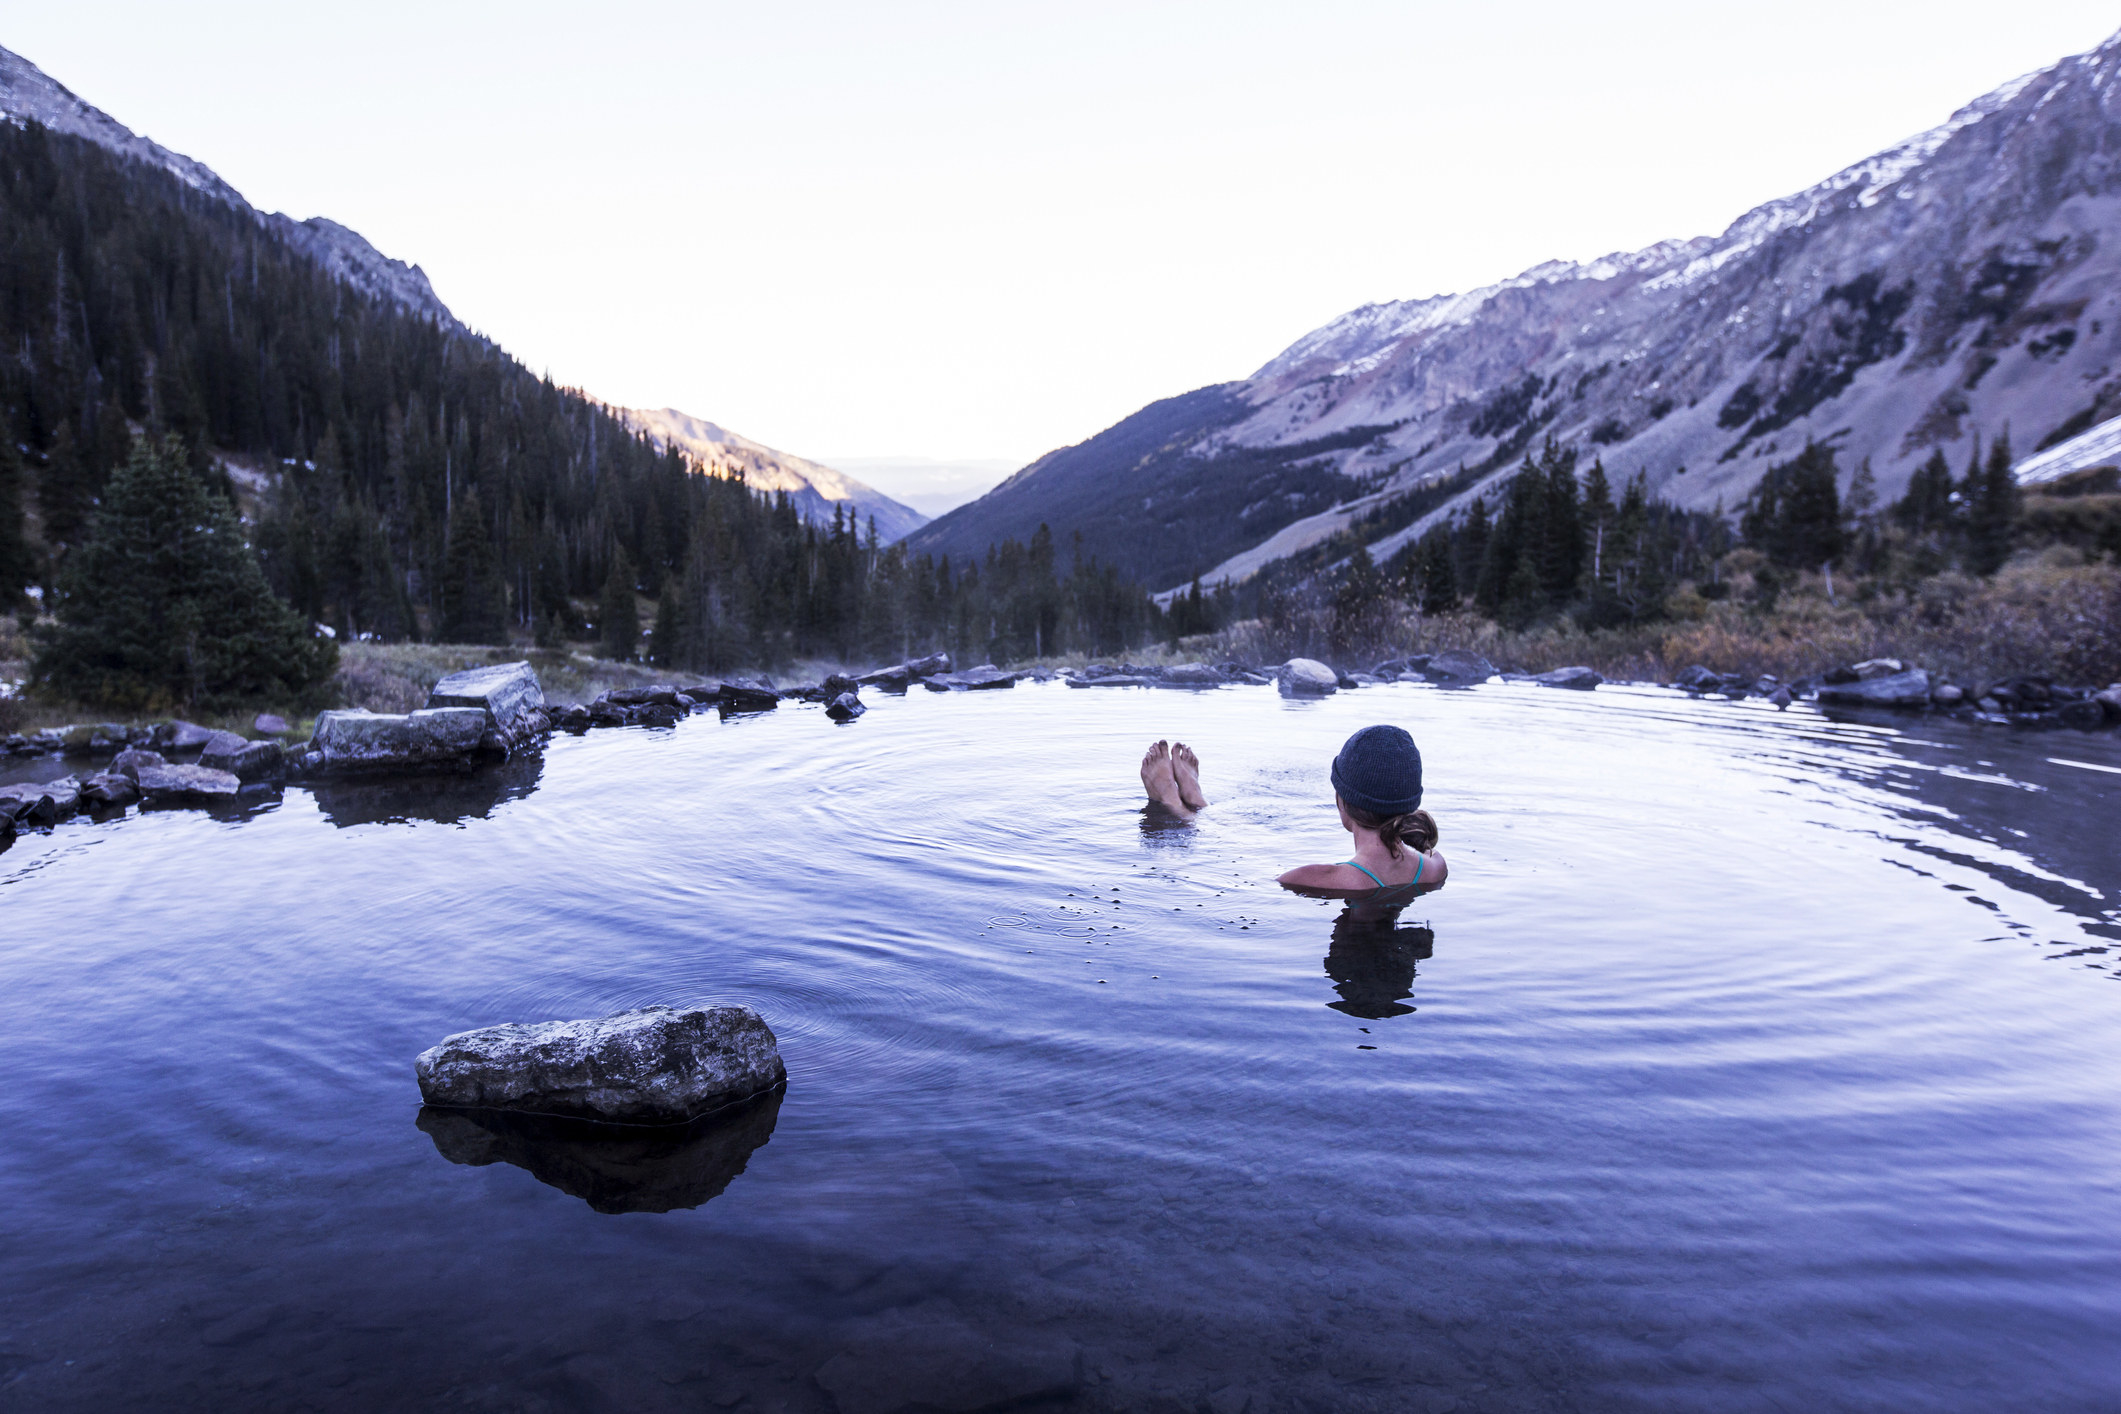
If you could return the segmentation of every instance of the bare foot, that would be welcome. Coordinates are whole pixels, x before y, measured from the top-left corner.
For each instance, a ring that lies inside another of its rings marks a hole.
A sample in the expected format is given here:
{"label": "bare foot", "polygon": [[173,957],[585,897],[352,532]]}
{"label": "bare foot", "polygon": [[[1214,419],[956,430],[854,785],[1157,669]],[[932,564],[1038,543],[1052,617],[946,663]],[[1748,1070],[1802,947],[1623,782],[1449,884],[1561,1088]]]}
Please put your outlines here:
{"label": "bare foot", "polygon": [[1166,741],[1159,740],[1150,746],[1142,759],[1141,776],[1148,798],[1176,814],[1190,819],[1192,812],[1186,805],[1177,785],[1173,769],[1171,749]]}
{"label": "bare foot", "polygon": [[1194,751],[1184,743],[1176,743],[1171,752],[1173,774],[1180,797],[1189,809],[1197,811],[1209,804],[1201,789],[1199,778],[1199,761]]}

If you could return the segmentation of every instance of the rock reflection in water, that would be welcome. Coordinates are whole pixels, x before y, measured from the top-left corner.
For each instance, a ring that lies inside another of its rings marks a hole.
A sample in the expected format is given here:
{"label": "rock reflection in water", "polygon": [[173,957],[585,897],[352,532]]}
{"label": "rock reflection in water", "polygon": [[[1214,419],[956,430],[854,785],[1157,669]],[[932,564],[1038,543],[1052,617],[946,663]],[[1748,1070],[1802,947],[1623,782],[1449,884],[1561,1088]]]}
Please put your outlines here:
{"label": "rock reflection in water", "polygon": [[325,819],[337,827],[422,820],[448,824],[489,817],[498,805],[530,795],[537,787],[545,765],[541,755],[531,754],[465,773],[441,773],[368,780],[357,778],[315,782],[309,786]]}
{"label": "rock reflection in water", "polygon": [[1365,1020],[1380,1020],[1410,1014],[1417,1009],[1403,1002],[1411,996],[1417,962],[1433,956],[1434,931],[1426,926],[1398,926],[1396,911],[1383,917],[1371,916],[1355,905],[1344,910],[1336,920],[1324,967],[1342,1000],[1326,1004],[1331,1008]]}
{"label": "rock reflection in water", "polygon": [[664,1128],[617,1126],[494,1111],[452,1110],[423,1105],[416,1123],[449,1161],[473,1167],[504,1161],[524,1169],[542,1182],[580,1198],[600,1213],[659,1212],[697,1208],[722,1193],[772,1135],[784,1092],[778,1089],[687,1125]]}

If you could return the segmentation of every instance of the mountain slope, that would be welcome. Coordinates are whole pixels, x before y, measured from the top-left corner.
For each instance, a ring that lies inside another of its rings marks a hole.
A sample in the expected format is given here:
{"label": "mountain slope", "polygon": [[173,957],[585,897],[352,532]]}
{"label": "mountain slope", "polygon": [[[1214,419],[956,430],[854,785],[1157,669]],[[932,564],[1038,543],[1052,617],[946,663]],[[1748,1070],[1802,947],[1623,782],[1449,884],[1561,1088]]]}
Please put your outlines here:
{"label": "mountain slope", "polygon": [[805,522],[828,525],[836,509],[850,511],[862,528],[873,518],[881,543],[894,543],[929,522],[926,516],[836,469],[767,447],[708,421],[674,409],[645,410],[610,407],[611,411],[630,427],[649,436],[660,448],[673,446],[720,473],[739,477],[755,490],[765,493],[787,492]]}
{"label": "mountain slope", "polygon": [[[1381,555],[1509,475],[1526,448],[1551,435],[1599,456],[1620,476],[1644,471],[1652,490],[1691,509],[1734,508],[1768,466],[1815,439],[1835,444],[1845,472],[1869,457],[1884,493],[1895,494],[1934,448],[1963,463],[1977,439],[2009,430],[2021,452],[2121,411],[2121,35],[2094,50],[1997,88],[1935,127],[1798,193],[1749,211],[1719,236],[1669,242],[1583,264],[1554,262],[1464,294],[1362,307],[1306,335],[1246,380],[1223,388],[1240,414],[1159,454],[1160,494],[1226,503],[1220,484],[1253,476],[1262,455],[1297,456],[1316,484],[1353,487],[1332,506],[1249,527],[1224,521],[1194,528],[1192,553],[1176,553],[1167,534],[1145,555],[1123,534],[1091,545],[1158,586],[1245,576],[1370,514],[1403,525],[1372,543]],[[1057,536],[1110,524],[1127,452],[1101,453],[1098,438],[1082,444],[1040,506]],[[1001,499],[1005,487],[924,531],[924,544],[1023,533],[1025,514]],[[1463,466],[1474,469],[1448,498],[1434,490]]]}

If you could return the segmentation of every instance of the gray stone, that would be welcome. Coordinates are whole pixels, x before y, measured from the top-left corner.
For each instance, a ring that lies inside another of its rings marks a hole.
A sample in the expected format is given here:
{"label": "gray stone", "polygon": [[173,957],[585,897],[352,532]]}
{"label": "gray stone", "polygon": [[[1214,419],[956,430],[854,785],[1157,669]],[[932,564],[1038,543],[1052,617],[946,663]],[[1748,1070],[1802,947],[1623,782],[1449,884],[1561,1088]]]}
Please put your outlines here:
{"label": "gray stone", "polygon": [[1907,666],[1902,660],[1891,658],[1878,658],[1854,664],[1850,668],[1858,681],[1870,681],[1898,675],[1907,671]]}
{"label": "gray stone", "polygon": [[902,1411],[937,1411],[941,1414],[970,1414],[1071,1394],[1081,1383],[1081,1354],[1074,1342],[1057,1333],[1015,1328],[1003,1339],[974,1330],[944,1301],[888,1311],[855,1323],[843,1348],[816,1371],[816,1382],[835,1398],[840,1414],[898,1414]]}
{"label": "gray stone", "polygon": [[850,691],[841,693],[832,699],[826,706],[826,714],[837,722],[848,722],[863,714],[866,710],[856,694]]}
{"label": "gray stone", "polygon": [[90,777],[83,785],[81,793],[83,802],[91,807],[110,808],[123,808],[139,800],[139,789],[130,777],[116,772],[103,772]]}
{"label": "gray stone", "polygon": [[824,678],[819,686],[828,701],[844,694],[859,694],[859,685],[854,679],[842,673],[833,673]]}
{"label": "gray stone", "polygon": [[2091,700],[2101,704],[2108,720],[2121,722],[2121,684],[2116,684],[2096,693]]}
{"label": "gray stone", "polygon": [[1190,662],[1171,665],[1163,670],[1158,681],[1165,686],[1196,689],[1217,687],[1227,681],[1227,675],[1213,665],[1197,662]]}
{"label": "gray stone", "polygon": [[861,685],[877,686],[888,692],[903,693],[916,681],[951,671],[952,661],[948,653],[940,653],[874,671],[863,675],[856,680]]}
{"label": "gray stone", "polygon": [[234,774],[197,765],[142,765],[130,773],[139,790],[144,804],[169,805],[206,805],[234,801],[242,784]]}
{"label": "gray stone", "polygon": [[423,1098],[431,1105],[506,1110],[630,1124],[681,1124],[784,1083],[785,1073],[774,1035],[754,1010],[740,1006],[678,1009],[654,1005],[604,1018],[488,1027],[451,1036],[417,1057],[416,1071]]}
{"label": "gray stone", "polygon": [[1793,694],[1787,685],[1777,685],[1772,692],[1768,694],[1768,701],[1779,710],[1786,710],[1794,700]]}
{"label": "gray stone", "polygon": [[0,814],[21,827],[46,828],[73,814],[79,803],[78,786],[71,776],[57,781],[0,786]]}
{"label": "gray stone", "polygon": [[1933,700],[1942,705],[1951,706],[1961,703],[1966,695],[1964,689],[1949,683],[1942,683],[1934,687],[1932,694]]}
{"label": "gray stone", "polygon": [[1424,671],[1429,681],[1449,685],[1471,684],[1485,682],[1499,675],[1496,667],[1481,655],[1470,651],[1453,649],[1433,655]]}
{"label": "gray stone", "polygon": [[1917,708],[1929,705],[1932,679],[1926,670],[1914,669],[1896,674],[1848,683],[1821,685],[1817,698],[1822,704],[1852,706],[1887,706],[1899,708]]}
{"label": "gray stone", "polygon": [[722,684],[720,706],[725,713],[759,712],[777,709],[781,694],[771,688],[746,680],[734,680]]}
{"label": "gray stone", "polygon": [[1704,665],[1696,664],[1690,666],[1677,675],[1674,680],[1674,686],[1690,690],[1702,690],[1720,685],[1721,677]]}
{"label": "gray stone", "polygon": [[379,714],[357,709],[329,711],[319,715],[309,749],[320,756],[319,768],[328,773],[468,767],[479,750],[491,724],[484,708],[447,707],[421,710],[406,714]]}
{"label": "gray stone", "polygon": [[636,708],[629,709],[629,720],[631,724],[662,728],[673,728],[688,715],[688,709],[675,703],[666,703],[658,701],[645,704]]}
{"label": "gray stone", "polygon": [[1359,672],[1352,672],[1343,675],[1340,682],[1341,687],[1353,687],[1357,688],[1380,685],[1382,680],[1371,674]]}
{"label": "gray stone", "polygon": [[1003,670],[989,662],[958,673],[937,674],[923,679],[924,685],[934,691],[988,690],[1014,687],[1019,679],[1020,674]]}
{"label": "gray stone", "polygon": [[1577,690],[1592,690],[1606,681],[1591,668],[1576,665],[1534,675],[1531,680],[1544,686]]}
{"label": "gray stone", "polygon": [[2088,699],[2066,703],[2059,710],[2060,718],[2065,725],[2082,730],[2100,729],[2106,725],[2107,717],[2104,705],[2097,701]]}
{"label": "gray stone", "polygon": [[1319,697],[1332,694],[1338,690],[1338,676],[1331,667],[1315,660],[1304,658],[1292,658],[1280,669],[1277,679],[1281,695],[1289,697]]}
{"label": "gray stone", "polygon": [[266,736],[279,736],[287,734],[290,730],[289,724],[278,715],[260,712],[253,720],[253,732]]}
{"label": "gray stone", "polygon": [[285,749],[279,741],[249,741],[229,733],[221,733],[200,755],[198,765],[232,773],[245,784],[276,779],[285,772]]}
{"label": "gray stone", "polygon": [[174,720],[156,724],[153,734],[155,748],[164,752],[185,752],[203,748],[215,733],[212,729],[181,720]]}
{"label": "gray stone", "polygon": [[489,732],[485,748],[508,753],[532,741],[550,729],[544,695],[534,671],[526,661],[470,669],[442,678],[430,692],[426,709],[476,708],[485,714]]}
{"label": "gray stone", "polygon": [[1159,685],[1156,680],[1142,675],[1118,673],[1110,673],[1095,677],[1071,676],[1065,680],[1070,688],[1138,687],[1150,687]]}
{"label": "gray stone", "polygon": [[678,707],[679,688],[666,685],[648,685],[628,688],[612,689],[601,695],[601,699],[620,706],[631,707],[653,704]]}
{"label": "gray stone", "polygon": [[133,748],[120,753],[111,762],[110,770],[137,782],[137,770],[146,767],[160,767],[167,764],[164,757],[157,752]]}

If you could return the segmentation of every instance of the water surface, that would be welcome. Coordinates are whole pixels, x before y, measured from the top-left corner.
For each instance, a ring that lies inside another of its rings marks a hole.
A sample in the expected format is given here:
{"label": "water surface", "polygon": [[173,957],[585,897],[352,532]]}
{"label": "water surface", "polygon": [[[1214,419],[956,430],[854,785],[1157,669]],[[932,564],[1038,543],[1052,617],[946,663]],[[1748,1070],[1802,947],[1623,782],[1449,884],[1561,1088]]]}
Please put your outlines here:
{"label": "water surface", "polygon": [[[0,865],[0,1409],[880,1410],[1037,1397],[1056,1410],[2097,1410],[2121,1407],[2121,1044],[2121,749],[2112,736],[2024,735],[1936,722],[1846,721],[1639,690],[1381,688],[1298,704],[1266,692],[1071,691],[1058,685],[888,699],[843,729],[814,709],[556,739],[544,757],[465,781],[291,792],[236,819],[164,812],[22,838]],[[673,1001],[753,1004],[782,1037],[787,1093],[723,1131],[623,1154],[421,1114],[411,1058],[450,1031]],[[1345,858],[1326,770],[1350,730],[1394,720],[1420,741],[1452,880],[1381,933],[1271,886],[1290,863]],[[1215,803],[1191,831],[1143,817],[1134,763],[1155,735],[1193,743]]]}

